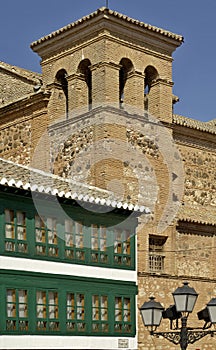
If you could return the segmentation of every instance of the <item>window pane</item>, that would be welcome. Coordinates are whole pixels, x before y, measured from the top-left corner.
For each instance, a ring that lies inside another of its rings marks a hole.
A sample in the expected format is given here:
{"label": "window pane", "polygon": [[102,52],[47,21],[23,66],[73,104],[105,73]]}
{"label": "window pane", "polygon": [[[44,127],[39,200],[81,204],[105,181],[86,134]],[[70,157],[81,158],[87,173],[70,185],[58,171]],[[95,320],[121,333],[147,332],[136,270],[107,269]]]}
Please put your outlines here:
{"label": "window pane", "polygon": [[28,320],[26,319],[28,315],[27,314],[27,290],[7,289],[6,292],[7,309],[6,330],[11,331],[28,331]]}
{"label": "window pane", "polygon": [[49,291],[37,291],[36,295],[37,305],[37,318],[39,319],[37,322],[37,330],[40,331],[49,331],[53,332],[55,331],[59,331],[59,327],[58,314],[58,294],[57,292]]}
{"label": "window pane", "polygon": [[53,257],[58,257],[57,235],[56,228],[57,222],[55,218],[51,218],[49,217],[45,219],[41,219],[37,214],[35,217],[35,239],[37,244],[36,245],[36,254],[45,256],[45,255]]}
{"label": "window pane", "polygon": [[5,222],[8,223],[14,223],[14,211],[12,210],[6,209],[5,212]]}
{"label": "window pane", "polygon": [[128,298],[124,298],[124,306],[123,304],[124,309],[123,314],[124,312],[123,316],[123,320],[125,321],[128,321],[129,323],[130,319],[130,299]]}
{"label": "window pane", "polygon": [[37,291],[36,295],[37,309],[37,317],[40,318],[46,318],[46,292],[44,291]]}
{"label": "window pane", "polygon": [[115,320],[118,321],[122,321],[122,301],[120,297],[118,299],[116,296],[115,301]]}
{"label": "window pane", "polygon": [[95,332],[108,332],[109,328],[108,321],[108,296],[94,295],[92,297],[92,331]]}
{"label": "window pane", "polygon": [[66,219],[65,222],[65,232],[68,233],[72,233],[73,231],[73,224],[74,224],[72,220],[68,219]]}
{"label": "window pane", "polygon": [[106,321],[104,320],[108,320],[108,297],[106,296],[102,296],[101,299],[101,320]]}
{"label": "window pane", "polygon": [[[14,229],[14,211],[7,209],[5,211],[5,237],[8,238],[14,239],[15,238]],[[6,249],[9,250],[13,250],[11,249]]]}
{"label": "window pane", "polygon": [[116,297],[115,300],[115,326],[114,328],[115,332],[131,333],[132,329],[131,318],[131,303],[130,298],[122,297]]}
{"label": "window pane", "polygon": [[21,212],[22,211],[17,211],[17,225],[21,225],[24,226],[25,224],[25,213]]}
{"label": "window pane", "polygon": [[69,233],[65,233],[65,245],[68,247],[73,247],[73,235]]}
{"label": "window pane", "polygon": [[15,289],[8,289],[7,292],[7,317],[16,317],[16,298]]}
{"label": "window pane", "polygon": [[9,252],[12,252],[27,253],[27,243],[26,243],[22,241],[26,241],[26,220],[25,213],[20,211],[16,212],[12,210],[6,209],[5,212],[5,250]]}
{"label": "window pane", "polygon": [[128,231],[115,230],[114,233],[114,262],[116,265],[125,266],[131,266],[131,258],[130,253],[131,255],[131,241],[130,232]]}
{"label": "window pane", "polygon": [[49,318],[58,318],[58,296],[57,292],[49,292],[48,297],[49,295]]}
{"label": "window pane", "polygon": [[71,293],[67,293],[67,320],[66,327],[67,331],[73,331],[81,332],[85,331],[86,327],[86,325],[84,321],[85,317],[85,303],[84,294],[82,294],[76,293],[78,294]]}
{"label": "window pane", "polygon": [[74,304],[75,297],[73,293],[67,293],[67,319],[74,320],[75,318],[75,302]]}
{"label": "window pane", "polygon": [[19,317],[27,317],[27,291],[25,290],[19,290],[18,293],[19,310]]}

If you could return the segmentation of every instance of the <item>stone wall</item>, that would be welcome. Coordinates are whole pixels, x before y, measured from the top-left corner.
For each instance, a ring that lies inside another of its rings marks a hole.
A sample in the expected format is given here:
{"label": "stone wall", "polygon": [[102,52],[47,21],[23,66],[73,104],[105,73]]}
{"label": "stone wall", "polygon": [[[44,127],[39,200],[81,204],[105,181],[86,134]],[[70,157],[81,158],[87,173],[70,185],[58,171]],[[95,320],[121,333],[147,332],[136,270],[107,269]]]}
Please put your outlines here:
{"label": "stone wall", "polygon": [[185,172],[186,176],[185,189],[185,200],[192,205],[199,204],[205,206],[210,206],[216,210],[216,175],[215,171],[216,167],[216,153],[208,151],[197,149],[191,149],[187,147],[181,147],[185,163]]}
{"label": "stone wall", "polygon": [[30,163],[31,151],[31,121],[26,121],[24,122],[15,124],[1,130],[0,128],[0,157],[5,158],[12,161],[23,165],[27,165]]}
{"label": "stone wall", "polygon": [[0,157],[11,160],[22,165],[29,165],[34,157],[38,161],[31,165],[39,168],[47,171],[49,168],[48,163],[50,163],[49,157],[49,141],[46,132],[48,124],[47,111],[47,106],[49,99],[49,94],[43,92],[39,92],[27,97],[20,101],[18,101],[14,104],[10,104],[1,108],[0,111]]}
{"label": "stone wall", "polygon": [[[164,207],[166,199],[164,203],[160,193],[158,194],[158,187],[160,183],[160,172],[163,168],[164,173],[168,173],[154,135],[149,135],[142,132],[143,119],[133,114],[129,114],[114,107],[101,107],[86,114],[82,114],[78,117],[67,120],[54,124],[49,128],[49,132],[51,143],[51,169],[54,174],[100,187],[110,190],[112,186],[119,190],[121,186],[122,192],[121,200],[134,203],[138,202],[142,205],[149,207],[157,212],[156,216],[159,218]],[[164,186],[163,194],[167,200],[168,189]],[[160,200],[160,205],[156,203],[157,201],[157,195]]]}

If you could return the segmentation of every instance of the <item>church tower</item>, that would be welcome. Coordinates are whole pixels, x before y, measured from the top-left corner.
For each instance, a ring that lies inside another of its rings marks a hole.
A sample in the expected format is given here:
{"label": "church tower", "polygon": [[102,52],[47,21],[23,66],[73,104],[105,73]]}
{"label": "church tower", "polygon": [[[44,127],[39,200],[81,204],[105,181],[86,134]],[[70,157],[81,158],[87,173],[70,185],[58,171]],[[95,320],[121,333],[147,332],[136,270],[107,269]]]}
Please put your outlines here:
{"label": "church tower", "polygon": [[[31,48],[40,55],[44,88],[51,94],[48,106],[49,133],[51,137],[51,169],[53,173],[65,177],[72,177],[80,181],[106,189],[124,193],[119,199],[135,201],[140,197],[138,179],[145,176],[144,171],[134,178],[133,172],[135,165],[131,168],[128,146],[134,146],[134,142],[141,148],[146,147],[153,155],[157,148],[153,141],[143,140],[145,136],[140,127],[131,125],[130,123],[142,123],[149,114],[165,125],[170,126],[172,122],[172,105],[173,101],[172,88],[172,53],[183,41],[183,37],[133,19],[106,8],[100,8],[95,12],[44,37],[32,44]],[[84,158],[86,149],[90,150],[89,157]],[[115,143],[115,150],[111,147]]]}
{"label": "church tower", "polygon": [[172,123],[172,54],[177,47],[181,45],[183,37],[170,32],[138,21],[106,8],[101,8],[93,13],[46,36],[32,43],[31,48],[40,55],[44,83],[46,88],[50,90],[52,94],[49,106],[50,110],[50,119],[54,120],[64,113],[66,119],[69,114],[72,118],[75,109],[83,107],[83,111],[88,111],[104,103],[116,103],[122,108],[126,105],[134,106],[141,110],[147,110],[162,121]]}

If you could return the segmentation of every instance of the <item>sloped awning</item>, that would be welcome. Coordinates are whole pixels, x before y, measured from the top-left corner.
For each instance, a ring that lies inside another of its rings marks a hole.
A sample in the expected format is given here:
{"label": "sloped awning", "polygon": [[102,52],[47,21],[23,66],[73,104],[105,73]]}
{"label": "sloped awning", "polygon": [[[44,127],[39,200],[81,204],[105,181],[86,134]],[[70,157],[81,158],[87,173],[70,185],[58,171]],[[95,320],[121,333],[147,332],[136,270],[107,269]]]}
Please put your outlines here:
{"label": "sloped awning", "polygon": [[122,202],[115,198],[112,192],[93,186],[57,176],[37,169],[17,164],[11,161],[0,158],[0,185],[10,187],[12,187],[38,193],[56,196],[62,198],[77,200],[89,203],[137,212],[148,214],[150,214],[150,209],[142,205],[134,204],[127,202]]}

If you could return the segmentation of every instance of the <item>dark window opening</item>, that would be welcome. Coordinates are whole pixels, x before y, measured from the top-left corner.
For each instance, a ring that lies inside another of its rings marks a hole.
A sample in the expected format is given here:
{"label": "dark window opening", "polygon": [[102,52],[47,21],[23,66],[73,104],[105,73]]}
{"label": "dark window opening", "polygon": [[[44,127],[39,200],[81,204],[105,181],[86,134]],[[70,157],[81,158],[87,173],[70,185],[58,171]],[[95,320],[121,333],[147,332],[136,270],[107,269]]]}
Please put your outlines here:
{"label": "dark window opening", "polygon": [[133,71],[133,66],[132,62],[128,59],[127,58],[123,58],[120,62],[121,67],[119,73],[119,104],[120,108],[123,108],[124,100],[125,100],[124,91],[126,83],[129,73]]}
{"label": "dark window opening", "polygon": [[88,102],[89,110],[93,109],[92,108],[92,74],[90,69],[91,63],[89,59],[83,59],[85,60],[81,61],[78,67],[78,73],[80,73],[83,77],[86,83],[88,90]]}
{"label": "dark window opening", "polygon": [[152,84],[155,82],[158,77],[158,73],[156,69],[152,66],[147,66],[144,72],[145,76],[144,87],[144,109],[148,111],[149,107],[149,96]]}
{"label": "dark window opening", "polygon": [[68,119],[68,89],[67,72],[63,69],[59,71],[58,72],[56,75],[56,83],[59,84],[64,94],[65,98],[65,105],[66,119]]}

